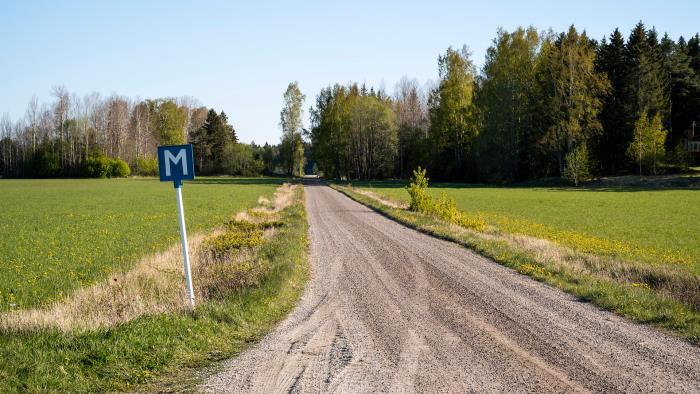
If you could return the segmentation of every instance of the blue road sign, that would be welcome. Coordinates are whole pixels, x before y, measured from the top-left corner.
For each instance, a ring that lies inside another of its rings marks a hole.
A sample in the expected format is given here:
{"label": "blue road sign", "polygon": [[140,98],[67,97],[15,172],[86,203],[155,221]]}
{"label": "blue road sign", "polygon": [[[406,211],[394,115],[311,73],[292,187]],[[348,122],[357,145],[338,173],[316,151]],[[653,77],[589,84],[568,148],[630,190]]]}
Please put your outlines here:
{"label": "blue road sign", "polygon": [[158,158],[160,181],[174,181],[177,188],[183,179],[195,179],[194,168],[193,151],[191,143],[186,145],[158,146]]}
{"label": "blue road sign", "polygon": [[195,306],[194,293],[191,275],[184,211],[182,199],[182,179],[195,179],[194,168],[193,151],[191,143],[186,145],[158,146],[158,158],[160,181],[173,181],[176,192],[183,257],[184,269],[186,283],[192,308]]}

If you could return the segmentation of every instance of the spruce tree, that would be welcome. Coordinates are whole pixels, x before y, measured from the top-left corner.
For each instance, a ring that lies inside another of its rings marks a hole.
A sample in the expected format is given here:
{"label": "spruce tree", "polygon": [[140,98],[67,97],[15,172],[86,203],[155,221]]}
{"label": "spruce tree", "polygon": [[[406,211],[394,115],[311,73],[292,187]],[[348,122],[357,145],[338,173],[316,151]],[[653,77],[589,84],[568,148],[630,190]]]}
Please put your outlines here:
{"label": "spruce tree", "polygon": [[662,39],[660,44],[662,53],[664,72],[669,76],[668,95],[669,100],[668,115],[664,122],[669,132],[669,136],[666,149],[672,150],[680,143],[684,143],[685,131],[697,114],[697,106],[692,105],[700,90],[699,81],[691,65],[691,59],[687,52],[687,46],[682,36],[678,41],[678,45],[666,35]]}
{"label": "spruce tree", "polygon": [[211,171],[215,173],[220,173],[223,169],[224,154],[227,146],[232,142],[232,137],[224,120],[225,114],[218,115],[212,108],[208,115],[206,124],[208,139],[211,147],[212,161]]}
{"label": "spruce tree", "polygon": [[640,21],[632,31],[626,45],[626,59],[628,70],[627,90],[629,123],[631,126],[644,111],[653,116],[658,113],[663,116],[667,108],[666,90],[667,78],[663,72],[661,57],[661,51],[655,30],[646,31],[644,24]]}
{"label": "spruce tree", "polygon": [[632,137],[631,128],[627,127],[626,121],[627,117],[624,97],[627,80],[627,69],[625,61],[625,46],[624,37],[617,28],[610,36],[610,41],[603,39],[598,50],[596,65],[598,71],[606,74],[611,86],[610,94],[605,97],[600,117],[603,129],[602,135],[595,139],[593,156],[600,164],[604,173],[609,174],[614,174],[625,168],[627,159],[624,153]]}

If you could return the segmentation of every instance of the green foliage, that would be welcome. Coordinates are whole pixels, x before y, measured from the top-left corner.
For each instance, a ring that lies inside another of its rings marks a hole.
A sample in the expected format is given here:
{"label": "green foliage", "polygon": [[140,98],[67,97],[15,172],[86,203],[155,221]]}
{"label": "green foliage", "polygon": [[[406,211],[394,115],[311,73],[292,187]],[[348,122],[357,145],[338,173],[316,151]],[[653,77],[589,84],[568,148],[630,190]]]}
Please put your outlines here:
{"label": "green foliage", "polygon": [[337,178],[344,177],[348,179],[364,179],[387,178],[393,174],[397,147],[397,130],[396,117],[388,99],[380,93],[376,93],[372,90],[368,91],[354,84],[347,87],[337,85],[332,88],[324,89],[317,99],[317,108],[312,110],[312,129],[310,134],[312,142],[312,153],[321,172]]}
{"label": "green foliage", "polygon": [[348,90],[344,87],[337,84],[332,87],[328,87],[321,90],[316,99],[316,107],[311,109],[311,128],[310,135],[312,146],[312,153],[321,171],[329,177],[339,179],[348,173],[345,156],[347,140],[344,135],[345,129],[343,124]]}
{"label": "green foliage", "polygon": [[263,241],[263,231],[258,229],[244,230],[234,227],[225,232],[225,233],[207,240],[205,244],[216,254],[221,254],[247,247],[253,247],[260,246]]}
{"label": "green foliage", "polygon": [[450,197],[443,193],[441,193],[432,206],[429,213],[434,216],[449,223],[457,224],[457,225],[477,231],[482,232],[486,230],[487,226],[486,222],[480,217],[470,215],[464,212],[459,211],[456,205],[454,198]]}
{"label": "green foliage", "polygon": [[451,223],[456,223],[460,213],[457,209],[454,199],[447,197],[443,192],[435,201],[431,208],[431,212],[436,216],[441,219],[447,221]]}
{"label": "green foliage", "polygon": [[456,50],[450,47],[438,60],[440,80],[438,88],[433,94],[430,112],[430,135],[433,151],[438,154],[434,157],[433,167],[441,169],[435,173],[454,179],[464,179],[466,175],[466,165],[474,140],[478,133],[477,112],[473,101],[475,88],[476,72],[468,51],[465,45],[461,50]]}
{"label": "green foliage", "polygon": [[186,119],[186,113],[172,100],[158,100],[150,102],[154,113],[152,120],[153,131],[159,145],[170,145],[181,144],[185,142],[184,137],[184,131]]}
{"label": "green foliage", "polygon": [[396,97],[393,104],[393,108],[396,115],[397,131],[397,167],[394,174],[403,179],[409,175],[412,170],[419,166],[425,166],[428,162],[430,144],[428,143],[426,132],[428,124],[428,112],[424,102],[423,93],[419,83],[416,79],[410,80],[404,76],[400,81],[397,87]]}
{"label": "green foliage", "polygon": [[[235,219],[226,223],[225,230],[223,234],[205,240],[205,247],[212,251],[216,255],[221,255],[244,248],[253,248],[261,245],[264,241],[264,234],[263,230],[281,226],[285,223],[277,220],[263,220],[259,222],[240,221]],[[254,211],[250,211],[251,216],[255,216]]]}
{"label": "green foliage", "polygon": [[595,70],[595,54],[594,45],[585,33],[579,33],[572,25],[566,33],[562,33],[552,42],[544,44],[542,64],[538,72],[545,74],[539,76],[544,83],[543,89],[546,93],[544,109],[552,121],[543,140],[548,150],[557,158],[560,176],[564,176],[564,156],[571,147],[586,143],[591,137],[600,133],[602,129],[598,116],[603,104],[602,99],[609,91],[610,85],[607,76]]}
{"label": "green foliage", "polygon": [[690,155],[687,149],[687,142],[683,141],[677,143],[673,150],[671,159],[670,161],[674,164],[680,167],[681,171],[686,172],[688,168],[690,160]]}
{"label": "green foliage", "polygon": [[299,177],[304,177],[304,169],[306,162],[304,152],[304,146],[301,139],[301,135],[297,135],[294,140],[293,164],[293,168],[292,175]]}
{"label": "green foliage", "polygon": [[482,120],[481,130],[478,138],[479,166],[482,177],[490,181],[512,181],[536,174],[536,138],[532,134],[532,129],[536,128],[535,119],[531,114],[536,110],[535,104],[539,96],[535,82],[535,69],[540,41],[537,31],[531,27],[527,29],[518,28],[512,34],[500,29],[493,44],[487,51],[485,64],[483,70],[483,81],[477,97],[477,103]]}
{"label": "green foliage", "polygon": [[410,210],[417,212],[426,213],[430,211],[432,204],[432,199],[427,193],[428,184],[429,178],[426,177],[427,170],[420,167],[413,171],[413,177],[410,183],[406,188],[410,196]]}
{"label": "green foliage", "polygon": [[[0,180],[0,206],[4,207],[2,224],[0,228],[0,253],[3,263],[0,267],[0,311],[7,310],[9,306],[6,297],[12,289],[18,308],[41,307],[58,300],[76,288],[106,278],[113,272],[128,270],[141,256],[163,250],[179,241],[177,215],[172,188],[154,179],[128,179],[118,182],[96,179],[79,179],[75,180]],[[186,207],[188,233],[193,234],[211,228],[229,218],[232,212],[255,206],[259,195],[270,195],[282,179],[266,178],[241,179],[216,177],[187,183],[183,190]]]}
{"label": "green foliage", "polygon": [[41,146],[32,157],[32,160],[30,166],[32,176],[38,178],[51,178],[59,175],[61,170],[60,159],[58,153],[54,151],[49,146]]}
{"label": "green foliage", "polygon": [[604,97],[603,104],[599,117],[603,128],[603,133],[592,138],[594,143],[592,151],[596,160],[601,162],[604,173],[615,173],[627,167],[627,158],[625,154],[631,133],[627,123],[629,118],[628,109],[623,98],[626,94],[628,79],[627,80],[628,60],[625,53],[625,39],[618,29],[615,29],[608,39],[604,38],[598,48],[596,63],[596,69],[607,76],[611,87],[610,94]]}
{"label": "green foliage", "polygon": [[282,129],[282,142],[280,148],[280,153],[285,164],[287,175],[303,176],[303,168],[304,164],[303,147],[301,143],[302,123],[303,104],[305,97],[302,93],[296,80],[288,85],[287,89],[284,94],[284,106],[280,113],[280,125]]}
{"label": "green foliage", "polygon": [[256,159],[253,147],[251,145],[240,143],[230,143],[225,147],[221,161],[222,168],[224,172],[231,175],[252,176],[257,176],[262,174],[265,166],[264,162],[260,159]]}
{"label": "green foliage", "polygon": [[356,171],[356,177],[363,179],[373,179],[389,177],[393,171],[396,148],[397,133],[396,118],[390,106],[379,98],[371,96],[360,96],[354,99],[349,109],[347,136],[350,149],[349,164]]}
{"label": "green foliage", "polygon": [[197,173],[208,174],[218,174],[227,172],[234,174],[252,175],[252,171],[248,171],[244,174],[241,168],[238,168],[240,157],[236,157],[240,147],[236,145],[236,140],[235,131],[232,126],[228,124],[227,117],[223,111],[218,115],[214,109],[209,109],[206,120],[202,126],[190,135],[195,157],[195,165]]}
{"label": "green foliage", "polygon": [[565,158],[566,163],[566,167],[564,171],[564,178],[578,186],[580,182],[586,179],[590,176],[588,150],[586,144],[580,144],[580,145],[567,154]]}
{"label": "green foliage", "polygon": [[158,163],[157,158],[136,158],[136,165],[135,174],[142,176],[158,176],[159,172],[158,171]]}
{"label": "green foliage", "polygon": [[627,106],[628,113],[632,124],[641,114],[646,112],[652,116],[658,114],[665,118],[668,108],[668,75],[663,68],[662,54],[657,35],[656,30],[647,30],[641,20],[631,32],[625,47],[625,55],[628,63],[626,73],[627,82],[624,100]]}
{"label": "green foliage", "polygon": [[643,167],[650,169],[656,175],[658,162],[662,160],[665,154],[665,150],[664,146],[667,133],[662,124],[661,119],[658,113],[650,120],[646,112],[642,112],[639,118],[635,124],[634,133],[634,137],[627,150],[628,156],[638,164],[639,172],[641,175]]}
{"label": "green foliage", "polygon": [[118,158],[112,158],[110,161],[110,177],[115,177],[124,178],[129,176],[131,172],[130,168],[126,162]]}
{"label": "green foliage", "polygon": [[103,155],[98,155],[89,158],[83,162],[81,173],[83,177],[92,178],[128,177],[131,172],[127,163],[118,158],[110,158]]}
{"label": "green foliage", "polygon": [[409,209],[414,212],[418,212],[433,216],[445,221],[478,231],[484,231],[486,228],[486,223],[480,218],[470,216],[458,210],[454,199],[442,194],[434,201],[428,193],[428,179],[426,176],[426,170],[419,167],[413,171],[413,177],[410,184],[406,188],[410,197]]}
{"label": "green foliage", "polygon": [[102,155],[98,155],[89,158],[83,162],[83,166],[81,172],[83,177],[90,178],[106,178],[110,176],[112,169],[112,164],[110,158]]}

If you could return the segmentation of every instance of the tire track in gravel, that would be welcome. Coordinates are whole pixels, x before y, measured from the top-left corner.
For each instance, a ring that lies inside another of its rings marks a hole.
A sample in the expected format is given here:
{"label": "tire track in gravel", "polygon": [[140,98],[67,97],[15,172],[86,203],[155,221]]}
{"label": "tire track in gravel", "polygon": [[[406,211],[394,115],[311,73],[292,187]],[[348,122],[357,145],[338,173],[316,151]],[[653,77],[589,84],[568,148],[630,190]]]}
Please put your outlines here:
{"label": "tire track in gravel", "polygon": [[639,326],[492,262],[460,246],[424,235],[390,220],[318,182],[306,182],[312,277],[298,306],[273,332],[251,349],[223,364],[221,371],[207,378],[200,390],[212,392],[598,392],[700,392],[700,348],[645,326]]}

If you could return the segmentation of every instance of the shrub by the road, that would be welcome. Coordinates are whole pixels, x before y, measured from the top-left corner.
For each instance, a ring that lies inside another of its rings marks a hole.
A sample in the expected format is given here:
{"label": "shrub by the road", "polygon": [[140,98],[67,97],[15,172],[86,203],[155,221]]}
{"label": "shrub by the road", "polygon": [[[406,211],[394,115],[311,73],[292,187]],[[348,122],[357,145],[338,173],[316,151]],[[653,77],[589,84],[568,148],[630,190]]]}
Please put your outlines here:
{"label": "shrub by the road", "polygon": [[413,172],[413,176],[410,183],[407,187],[407,190],[410,196],[410,204],[409,209],[416,212],[426,213],[431,210],[432,202],[431,197],[427,194],[428,182],[429,179],[426,176],[426,169],[422,169],[420,166],[415,170]]}
{"label": "shrub by the road", "polygon": [[430,215],[453,224],[472,229],[476,231],[484,231],[487,226],[486,222],[480,218],[471,216],[458,210],[454,199],[442,194],[434,203],[431,197],[427,192],[429,179],[426,176],[426,169],[423,169],[419,166],[413,173],[410,184],[406,188],[410,196],[410,202],[409,209],[412,211]]}

